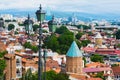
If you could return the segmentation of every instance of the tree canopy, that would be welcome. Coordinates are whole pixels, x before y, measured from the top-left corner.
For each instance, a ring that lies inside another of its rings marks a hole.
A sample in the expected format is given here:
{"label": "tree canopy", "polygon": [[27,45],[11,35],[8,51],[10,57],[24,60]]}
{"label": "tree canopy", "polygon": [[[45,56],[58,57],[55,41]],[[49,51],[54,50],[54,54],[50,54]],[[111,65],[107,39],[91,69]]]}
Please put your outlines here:
{"label": "tree canopy", "polygon": [[8,28],[9,31],[15,28],[14,24],[10,24],[9,23]]}
{"label": "tree canopy", "polygon": [[91,27],[89,26],[80,24],[80,25],[75,26],[80,29],[82,26],[84,30],[91,29]]}
{"label": "tree canopy", "polygon": [[116,34],[116,39],[120,39],[120,29],[116,32],[115,36]]}
{"label": "tree canopy", "polygon": [[95,54],[90,57],[91,61],[95,62],[99,62],[103,63],[103,56],[100,56],[99,54]]}
{"label": "tree canopy", "polygon": [[55,31],[58,33],[59,33],[59,35],[53,34],[52,35],[47,37],[46,39],[45,37],[44,44],[44,48],[46,45],[47,48],[52,49],[52,51],[58,52],[58,53],[62,54],[66,54],[68,50],[70,47],[70,46],[74,40],[75,40],[79,48],[82,46],[87,46],[87,44],[88,44],[92,41],[88,40],[85,40],[79,41],[78,38],[81,37],[82,33],[78,33],[77,37],[76,35],[77,39],[74,39],[74,35],[72,31],[71,33],[65,26],[62,26]]}
{"label": "tree canopy", "polygon": [[[45,39],[44,42],[45,43],[44,46],[46,46],[48,48],[52,49],[52,50],[61,54],[66,54],[73,40],[73,33],[68,30],[65,26],[63,26],[58,29],[58,33],[61,34],[57,37],[56,38],[56,34],[53,34]],[[61,29],[62,27],[62,31]]]}
{"label": "tree canopy", "polygon": [[4,70],[6,66],[6,62],[3,58],[4,56],[7,52],[8,51],[2,51],[4,52],[0,52],[0,80],[2,78],[4,74],[3,73]]}
{"label": "tree canopy", "polygon": [[[69,80],[69,76],[67,74],[59,73],[57,74],[55,71],[51,70],[52,71],[47,71],[46,73],[47,77],[46,75],[46,80]],[[28,70],[23,76],[21,79],[22,80],[38,80],[38,73],[32,73],[31,70]],[[43,80],[44,76],[45,72],[43,72],[42,77]]]}
{"label": "tree canopy", "polygon": [[66,32],[70,32],[69,31],[65,26],[61,26],[60,28],[57,28],[55,33],[62,34]]}
{"label": "tree canopy", "polygon": [[33,31],[36,31],[39,27],[39,25],[38,24],[34,24],[33,27]]}
{"label": "tree canopy", "polygon": [[33,45],[29,42],[26,42],[22,45],[26,48],[29,48],[30,49],[36,53],[38,50],[39,49],[38,46]]}
{"label": "tree canopy", "polygon": [[84,33],[80,32],[79,31],[76,35],[76,39],[78,39],[79,40],[82,36]]}

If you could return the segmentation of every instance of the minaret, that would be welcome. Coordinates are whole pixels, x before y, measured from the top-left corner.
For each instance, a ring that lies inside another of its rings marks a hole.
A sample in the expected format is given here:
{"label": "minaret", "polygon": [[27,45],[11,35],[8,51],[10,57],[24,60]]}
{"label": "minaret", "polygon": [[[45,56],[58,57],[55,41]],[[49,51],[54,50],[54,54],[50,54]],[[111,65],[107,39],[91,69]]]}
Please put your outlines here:
{"label": "minaret", "polygon": [[74,40],[66,55],[66,70],[68,74],[83,74],[83,70],[82,72],[83,66],[83,62],[82,57],[83,59],[82,53],[79,49],[75,41]]}
{"label": "minaret", "polygon": [[96,46],[101,46],[102,44],[102,37],[100,33],[98,31],[97,34],[95,37],[95,42]]}

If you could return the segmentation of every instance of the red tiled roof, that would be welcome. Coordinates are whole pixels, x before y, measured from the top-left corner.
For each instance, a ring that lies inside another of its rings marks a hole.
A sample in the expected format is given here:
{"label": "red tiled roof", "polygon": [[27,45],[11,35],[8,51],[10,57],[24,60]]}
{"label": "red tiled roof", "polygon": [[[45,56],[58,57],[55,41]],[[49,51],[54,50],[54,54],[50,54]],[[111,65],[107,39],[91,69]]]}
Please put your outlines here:
{"label": "red tiled roof", "polygon": [[115,49],[96,49],[96,51],[94,52],[101,54],[115,54]]}
{"label": "red tiled roof", "polygon": [[113,73],[115,75],[120,75],[120,67],[112,67]]}
{"label": "red tiled roof", "polygon": [[82,49],[86,52],[95,52],[96,49],[94,48],[89,47],[85,47]]}
{"label": "red tiled roof", "polygon": [[115,54],[120,54],[120,50],[115,50]]}
{"label": "red tiled roof", "polygon": [[105,67],[103,68],[83,68],[84,73],[85,72],[89,72],[87,73],[92,72],[99,72],[104,71],[113,70],[109,67]]}
{"label": "red tiled roof", "polygon": [[89,78],[86,80],[103,80],[100,78]]}

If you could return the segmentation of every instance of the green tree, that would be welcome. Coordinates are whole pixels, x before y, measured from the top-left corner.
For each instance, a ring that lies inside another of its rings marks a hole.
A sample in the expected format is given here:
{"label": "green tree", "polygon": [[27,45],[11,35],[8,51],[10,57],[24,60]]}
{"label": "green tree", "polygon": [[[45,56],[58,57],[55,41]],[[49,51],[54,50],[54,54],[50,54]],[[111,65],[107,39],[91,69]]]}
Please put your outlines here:
{"label": "green tree", "polygon": [[15,28],[14,24],[10,24],[9,23],[8,28],[9,31]]}
{"label": "green tree", "polygon": [[36,53],[39,49],[37,46],[33,45],[29,42],[25,42],[23,46],[26,48],[28,48],[35,52]]}
{"label": "green tree", "polygon": [[34,51],[36,54],[39,49],[37,46],[36,46],[32,46],[31,48],[33,52]]}
{"label": "green tree", "polygon": [[65,27],[67,26],[61,26],[61,27],[56,29],[56,33],[61,34],[63,34],[65,32],[69,32],[69,30]]}
{"label": "green tree", "polygon": [[66,54],[70,46],[73,41],[73,35],[62,34],[58,39],[60,45],[61,44],[60,46],[59,44],[60,53],[62,54]]}
{"label": "green tree", "polygon": [[3,51],[1,52],[0,53],[0,58],[4,57],[4,56],[7,52],[8,51]]}
{"label": "green tree", "polygon": [[82,26],[84,30],[91,29],[91,27],[89,26],[80,24],[80,25],[75,26],[80,29],[81,27]]}
{"label": "green tree", "polygon": [[57,73],[57,77],[56,75],[54,80],[70,80],[68,75],[64,73],[59,73],[58,75]]}
{"label": "green tree", "polygon": [[6,61],[4,60],[4,56],[7,52],[8,51],[3,51],[1,52],[0,53],[0,80],[3,80],[4,78],[4,73],[3,73],[6,66]]}
{"label": "green tree", "polygon": [[96,73],[98,74],[94,77],[100,78],[104,80],[105,80],[104,73],[102,72],[98,72],[100,73]]}
{"label": "green tree", "polygon": [[100,56],[99,54],[95,54],[90,57],[91,61],[96,62],[102,62],[103,64],[103,56]]}
{"label": "green tree", "polygon": [[84,63],[85,66],[87,62],[86,61],[85,57],[83,57]]}
{"label": "green tree", "polygon": [[[67,74],[59,73],[57,74],[55,71],[51,70],[52,71],[47,71],[46,73],[47,77],[46,75],[46,80],[69,80],[69,76]],[[38,73],[32,73],[31,71],[27,71],[22,77],[21,80],[38,80]],[[44,75],[45,73],[42,74],[42,79],[44,79]]]}
{"label": "green tree", "polygon": [[6,64],[5,60],[1,60],[0,58],[0,76],[3,76],[3,72],[6,66]]}
{"label": "green tree", "polygon": [[120,48],[120,44],[116,44],[116,47]]}
{"label": "green tree", "polygon": [[30,48],[31,50],[32,46],[30,42],[25,42],[23,46],[26,48]]}
{"label": "green tree", "polygon": [[26,73],[25,73],[21,79],[22,80],[38,80],[33,78],[34,74],[32,74],[31,69],[28,69]]}
{"label": "green tree", "polygon": [[36,31],[39,27],[39,25],[38,24],[34,24],[33,27],[33,31]]}
{"label": "green tree", "polygon": [[119,66],[119,64],[112,64],[111,67],[115,67]]}
{"label": "green tree", "polygon": [[19,34],[18,31],[15,31],[14,34]]}
{"label": "green tree", "polygon": [[[52,50],[57,52],[61,54],[66,54],[70,46],[74,39],[73,34],[73,33],[68,30],[68,31],[61,33],[62,34],[58,37],[57,38],[55,34],[53,34],[45,39],[44,41],[45,45],[43,46],[46,46],[48,48],[52,49]],[[77,40],[76,41],[80,49],[81,45],[80,42]]]}
{"label": "green tree", "polygon": [[120,29],[116,32],[115,36],[116,34],[116,39],[120,39]]}
{"label": "green tree", "polygon": [[43,29],[42,32],[44,33],[48,33],[48,31]]}
{"label": "green tree", "polygon": [[43,43],[45,43],[45,47],[46,46],[54,51],[56,51],[59,47],[59,43],[57,39],[56,35],[52,34],[54,35],[51,35],[51,36],[47,38],[46,42]]}
{"label": "green tree", "polygon": [[82,36],[84,33],[78,32],[76,35],[76,39],[78,39],[79,40]]}
{"label": "green tree", "polygon": [[11,20],[5,20],[5,22],[11,22]]}
{"label": "green tree", "polygon": [[19,26],[26,26],[22,23],[18,23]]}
{"label": "green tree", "polygon": [[85,47],[86,46],[90,43],[92,42],[89,40],[82,40],[81,43],[81,45]]}

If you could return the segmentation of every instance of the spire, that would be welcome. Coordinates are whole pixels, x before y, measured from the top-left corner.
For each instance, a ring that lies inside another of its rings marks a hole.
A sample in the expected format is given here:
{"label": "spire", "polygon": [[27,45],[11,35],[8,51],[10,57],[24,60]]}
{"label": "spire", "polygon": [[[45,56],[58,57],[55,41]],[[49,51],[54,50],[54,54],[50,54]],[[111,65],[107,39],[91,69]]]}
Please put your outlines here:
{"label": "spire", "polygon": [[75,41],[74,40],[71,46],[68,51],[66,56],[71,57],[82,57],[82,53],[79,49]]}
{"label": "spire", "polygon": [[41,3],[39,9],[40,11],[42,8]]}

